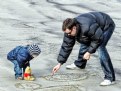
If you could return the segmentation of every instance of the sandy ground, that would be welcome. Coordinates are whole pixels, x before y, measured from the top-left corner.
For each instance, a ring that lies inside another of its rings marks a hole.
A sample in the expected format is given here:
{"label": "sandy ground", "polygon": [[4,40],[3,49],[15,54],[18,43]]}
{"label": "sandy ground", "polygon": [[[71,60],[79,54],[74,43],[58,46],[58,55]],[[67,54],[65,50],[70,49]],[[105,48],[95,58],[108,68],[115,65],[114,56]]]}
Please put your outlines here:
{"label": "sandy ground", "polygon": [[[121,9],[121,0],[0,0],[0,66],[0,91],[121,91],[121,38]],[[62,42],[63,34],[61,30],[62,21],[69,17],[74,17],[82,13],[90,12],[91,11],[101,11],[107,13],[112,17],[116,24],[116,28],[114,34],[109,42],[107,47],[109,51],[116,74],[116,84],[111,86],[103,87],[99,86],[99,84],[103,79],[103,73],[99,61],[97,53],[93,54],[85,70],[66,70],[65,67],[68,64],[72,63],[77,57],[80,44],[79,46],[78,42],[74,47],[74,48],[66,64],[64,64],[57,74],[55,74],[52,78],[51,73],[52,68],[57,64],[56,59]],[[13,48],[18,45],[25,45],[29,43],[38,43],[42,50],[41,55],[31,61],[31,66],[33,73],[36,77],[36,79],[34,82],[22,81],[15,80],[14,77],[13,64],[6,59],[6,54]]]}

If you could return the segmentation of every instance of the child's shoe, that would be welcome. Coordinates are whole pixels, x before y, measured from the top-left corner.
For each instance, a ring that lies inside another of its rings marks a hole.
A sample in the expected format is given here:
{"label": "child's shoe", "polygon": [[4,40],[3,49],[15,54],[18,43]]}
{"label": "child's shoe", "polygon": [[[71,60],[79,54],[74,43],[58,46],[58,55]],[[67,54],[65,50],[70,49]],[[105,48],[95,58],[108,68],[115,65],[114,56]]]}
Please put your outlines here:
{"label": "child's shoe", "polygon": [[18,77],[15,79],[19,80],[23,80],[23,77]]}

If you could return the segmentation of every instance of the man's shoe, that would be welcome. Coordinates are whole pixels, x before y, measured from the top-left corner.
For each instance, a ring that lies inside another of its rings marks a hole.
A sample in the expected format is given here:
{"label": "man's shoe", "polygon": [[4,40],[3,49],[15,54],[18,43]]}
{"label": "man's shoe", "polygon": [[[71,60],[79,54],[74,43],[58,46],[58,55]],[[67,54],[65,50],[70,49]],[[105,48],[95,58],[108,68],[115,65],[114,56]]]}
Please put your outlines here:
{"label": "man's shoe", "polygon": [[74,63],[70,65],[68,65],[67,64],[66,69],[72,69],[70,70],[79,69]]}
{"label": "man's shoe", "polygon": [[100,86],[108,86],[116,83],[114,81],[112,82],[109,80],[105,79],[104,81],[100,83]]}

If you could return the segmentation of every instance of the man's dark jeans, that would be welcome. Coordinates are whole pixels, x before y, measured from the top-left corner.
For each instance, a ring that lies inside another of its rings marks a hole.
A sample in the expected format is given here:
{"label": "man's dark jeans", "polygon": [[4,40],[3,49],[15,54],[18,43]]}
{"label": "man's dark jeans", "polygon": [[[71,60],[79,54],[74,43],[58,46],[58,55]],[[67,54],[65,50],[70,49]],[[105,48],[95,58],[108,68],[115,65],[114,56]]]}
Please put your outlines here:
{"label": "man's dark jeans", "polygon": [[[115,26],[114,24],[110,24],[109,28],[104,32],[104,38],[102,43],[99,47],[98,49],[99,57],[101,65],[102,68],[105,75],[105,77],[103,78],[110,80],[111,81],[115,81],[115,75],[112,63],[110,57],[106,48],[106,46],[110,38],[113,33]],[[87,61],[88,60],[84,60],[83,57],[83,56],[87,50],[89,46],[85,44],[81,44],[80,50],[79,51],[78,60],[77,60],[74,62],[77,67],[84,69],[86,65]]]}

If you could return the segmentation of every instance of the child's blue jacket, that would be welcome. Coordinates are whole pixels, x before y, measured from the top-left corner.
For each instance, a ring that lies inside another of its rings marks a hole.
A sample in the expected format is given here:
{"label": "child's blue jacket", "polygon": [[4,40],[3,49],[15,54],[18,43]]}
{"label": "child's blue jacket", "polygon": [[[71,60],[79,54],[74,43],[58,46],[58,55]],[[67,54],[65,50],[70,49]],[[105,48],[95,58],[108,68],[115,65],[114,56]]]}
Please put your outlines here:
{"label": "child's blue jacket", "polygon": [[19,65],[21,68],[25,66],[27,64],[29,64],[29,62],[32,58],[30,54],[29,55],[28,47],[30,46],[17,46],[17,47],[10,51],[7,55],[7,59],[11,61],[16,60],[18,61]]}

